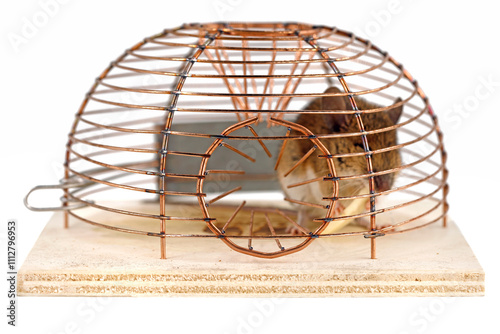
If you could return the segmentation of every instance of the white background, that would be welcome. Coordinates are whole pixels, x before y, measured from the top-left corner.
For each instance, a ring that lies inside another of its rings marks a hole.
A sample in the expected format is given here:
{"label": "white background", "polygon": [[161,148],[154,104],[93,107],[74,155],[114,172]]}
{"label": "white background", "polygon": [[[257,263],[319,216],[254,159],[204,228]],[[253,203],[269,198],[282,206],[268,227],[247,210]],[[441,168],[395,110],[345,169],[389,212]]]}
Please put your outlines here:
{"label": "white background", "polygon": [[[285,299],[276,304],[266,299],[214,298],[18,298],[18,328],[6,326],[7,287],[3,278],[0,293],[0,326],[10,333],[106,333],[115,329],[130,332],[145,332],[156,328],[158,334],[175,331],[214,333],[282,333],[304,331],[311,333],[361,332],[370,330],[374,333],[409,333],[494,332],[498,319],[500,285],[498,228],[499,222],[498,156],[500,111],[500,54],[498,10],[493,1],[388,1],[291,1],[209,0],[163,1],[155,0],[127,1],[26,0],[22,1],[2,1],[0,11],[1,88],[0,111],[1,141],[0,176],[1,252],[5,252],[7,219],[17,219],[20,228],[18,263],[23,262],[51,214],[30,212],[21,204],[24,196],[34,185],[58,183],[66,140],[74,115],[96,76],[124,50],[145,37],[186,22],[231,21],[296,21],[337,26],[369,39],[404,64],[430,98],[444,132],[450,173],[450,215],[458,224],[486,272],[486,297],[455,298]],[[35,25],[28,35],[26,25]]]}

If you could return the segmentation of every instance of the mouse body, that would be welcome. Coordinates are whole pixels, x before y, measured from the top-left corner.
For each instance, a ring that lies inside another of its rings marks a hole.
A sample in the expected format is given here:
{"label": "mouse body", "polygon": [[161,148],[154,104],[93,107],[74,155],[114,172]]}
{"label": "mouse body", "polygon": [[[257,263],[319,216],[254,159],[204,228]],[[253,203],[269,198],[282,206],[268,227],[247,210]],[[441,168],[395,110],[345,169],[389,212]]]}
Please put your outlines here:
{"label": "mouse body", "polygon": [[[333,192],[333,182],[321,180],[294,187],[288,186],[304,181],[329,176],[329,172],[326,159],[318,157],[317,151],[311,155],[290,173],[290,169],[313,147],[313,143],[306,139],[291,139],[284,142],[283,155],[277,169],[278,177],[286,198],[309,203],[327,205],[328,201],[322,200],[323,197],[331,197]],[[354,114],[339,113],[335,114],[306,113],[299,115],[295,122],[307,128],[316,135],[338,133],[359,133],[360,129]],[[353,200],[343,198],[365,193],[369,186],[369,177],[344,179],[338,180],[339,191],[335,209],[335,215],[340,216],[343,210],[350,205]],[[369,113],[362,113],[361,117],[365,131],[387,128],[396,124],[402,113],[401,99],[397,99],[394,107],[384,111]],[[324,93],[333,95],[316,98],[306,106],[304,110],[354,110],[347,96],[342,96],[343,91],[336,87],[329,87]],[[361,135],[332,138],[320,138],[321,142],[325,145],[331,155],[365,152]],[[365,154],[349,157],[333,157],[337,177],[346,177],[368,174],[367,160]],[[374,172],[381,172],[393,169],[401,165],[401,157],[398,148],[372,154],[372,164]],[[396,130],[392,130],[366,135],[370,151],[374,151],[395,146],[397,142]],[[298,204],[298,224],[304,226],[314,218],[325,218],[326,209],[319,208]],[[396,176],[395,172],[374,176],[375,189],[377,193],[386,191],[392,188]],[[356,96],[355,101],[359,111],[381,108],[381,106],[369,102],[363,98]],[[294,226],[289,226],[288,232],[294,234],[301,234],[300,230]],[[304,135],[298,131],[292,130],[291,135]]]}

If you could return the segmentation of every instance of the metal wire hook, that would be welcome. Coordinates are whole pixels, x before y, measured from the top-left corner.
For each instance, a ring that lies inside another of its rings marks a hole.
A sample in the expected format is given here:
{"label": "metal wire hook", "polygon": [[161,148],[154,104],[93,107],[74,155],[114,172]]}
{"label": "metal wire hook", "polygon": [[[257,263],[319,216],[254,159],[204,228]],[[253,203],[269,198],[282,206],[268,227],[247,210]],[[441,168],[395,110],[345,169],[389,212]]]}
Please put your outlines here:
{"label": "metal wire hook", "polygon": [[56,189],[67,189],[71,188],[82,187],[92,184],[88,182],[84,182],[80,180],[81,181],[69,182],[64,182],[63,180],[61,184],[51,185],[39,185],[31,189],[25,197],[24,200],[24,204],[29,210],[36,211],[63,211],[77,209],[87,206],[87,203],[80,203],[72,205],[63,206],[55,207],[36,207],[31,205],[28,200],[30,195],[34,192],[39,190]]}

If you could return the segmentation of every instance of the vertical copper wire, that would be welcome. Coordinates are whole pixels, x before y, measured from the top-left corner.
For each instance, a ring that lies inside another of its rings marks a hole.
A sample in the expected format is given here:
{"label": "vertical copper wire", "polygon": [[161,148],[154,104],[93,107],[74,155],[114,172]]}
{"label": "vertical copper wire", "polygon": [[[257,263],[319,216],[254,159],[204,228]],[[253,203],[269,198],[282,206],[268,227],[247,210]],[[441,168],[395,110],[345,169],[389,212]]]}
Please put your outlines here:
{"label": "vertical copper wire", "polygon": [[253,233],[253,229],[254,217],[255,211],[253,210],[252,209],[250,217],[249,230],[248,247],[249,250],[251,250],[253,249],[252,245]]}
{"label": "vertical copper wire", "polygon": [[[369,153],[370,149],[364,127],[363,122],[361,117],[362,113],[359,109],[352,93],[342,73],[340,72],[333,59],[328,56],[327,52],[323,48],[322,50],[312,36],[305,37],[306,42],[318,51],[319,54],[327,61],[334,73],[338,75],[338,79],[344,90],[346,92],[353,110],[356,111],[355,115],[359,130],[363,133],[361,136],[363,147],[366,154],[367,169],[369,174],[373,174],[373,170],[372,157]],[[369,190],[371,195],[370,200],[370,212],[376,212],[375,193],[375,185],[374,176],[369,176]],[[376,259],[376,245],[375,238],[371,238],[371,258]],[[371,231],[376,231],[376,215],[372,214],[370,217],[370,227]]]}
{"label": "vertical copper wire", "polygon": [[[252,88],[253,93],[255,94],[254,98],[255,102],[255,108],[258,110],[256,111],[260,110],[258,106],[259,106],[259,97],[257,96],[258,92],[257,84],[254,75],[253,65],[251,61],[251,53],[247,51],[247,55],[246,55],[248,62],[248,71],[250,75],[250,80]],[[262,121],[262,113],[257,113],[257,115],[259,119],[259,122]]]}
{"label": "vertical copper wire", "polygon": [[250,126],[248,126],[248,128],[257,139],[258,142],[261,146],[267,155],[268,157],[272,157],[272,155],[268,148],[267,147],[264,143],[259,137],[256,131]]}
{"label": "vertical copper wire", "polygon": [[[233,66],[229,61],[229,57],[227,53],[223,48],[221,52],[224,58],[227,62],[225,63],[230,72],[230,74],[234,76],[234,84],[240,93],[242,94],[246,93],[244,88],[236,77],[236,71]],[[246,103],[244,102],[243,104],[245,108],[246,107]],[[216,55],[218,52],[218,50],[216,50]],[[218,58],[222,58],[218,55]]]}
{"label": "vertical copper wire", "polygon": [[[286,110],[290,101],[291,101],[291,96],[287,96],[283,98],[282,103],[280,109]],[[302,77],[298,77],[293,85],[291,90],[287,93],[291,93],[295,92],[298,86],[302,80]],[[309,67],[311,63],[307,62],[308,63],[305,63],[300,74],[300,75],[304,75]],[[311,51],[309,59],[310,60],[313,58],[315,53]]]}
{"label": "vertical copper wire", "polygon": [[[264,213],[264,214],[267,224],[272,236],[276,236],[276,233],[274,229],[267,213]],[[281,243],[278,238],[275,238],[275,241],[279,249],[283,251],[285,249],[281,244]]]}
{"label": "vertical copper wire", "polygon": [[[290,87],[292,85],[293,77],[293,76],[296,70],[299,65],[299,60],[302,56],[302,52],[300,51],[296,51],[295,57],[295,61],[290,70],[290,75],[287,80],[283,87],[283,94],[288,94],[293,92],[293,87],[291,90]],[[285,96],[281,96],[278,100],[275,107],[275,110],[283,110],[285,109],[283,105],[282,105],[285,98]],[[302,42],[303,41],[299,40],[299,49],[301,46]]]}
{"label": "vertical copper wire", "polygon": [[[269,66],[268,72],[266,80],[264,84],[263,93],[262,91],[263,96],[261,97],[260,102],[256,105],[258,105],[258,110],[262,110],[264,102],[265,102],[265,95],[272,79],[271,75],[272,75],[274,71],[275,61],[277,55],[276,46],[276,40],[272,40],[273,47],[271,59],[271,63]],[[268,121],[271,116],[268,112],[267,117]]]}
{"label": "vertical copper wire", "polygon": [[233,221],[236,216],[240,211],[246,203],[245,199],[237,208],[228,220],[223,227],[221,231],[222,233],[226,233],[225,232],[229,224]]}
{"label": "vertical copper wire", "polygon": [[[248,97],[246,94],[248,94],[248,87],[247,66],[247,49],[246,51],[247,45],[247,41],[248,40],[244,39],[241,41],[242,45],[242,56],[243,64],[242,62],[243,72],[243,91],[244,95],[243,100],[244,98],[245,108],[246,110],[250,110],[248,99]],[[259,114],[258,117],[260,116]]]}
{"label": "vertical copper wire", "polygon": [[[228,89],[228,91],[232,94],[236,94],[236,92],[234,88],[230,83],[227,77],[225,77],[226,73],[222,64],[223,63],[218,63],[212,62],[212,65],[221,76],[224,83]],[[232,96],[231,101],[236,111],[239,108],[243,109],[244,108],[244,104],[243,103],[238,96]],[[215,60],[215,59],[211,54],[210,50],[205,50],[205,54],[211,61]],[[241,120],[239,114],[240,113],[236,113],[239,122]],[[219,62],[221,60],[219,56],[218,58]],[[219,40],[215,41],[218,42]]]}
{"label": "vertical copper wire", "polygon": [[[186,80],[188,74],[192,68],[195,61],[205,51],[206,47],[214,41],[220,33],[219,31],[213,35],[207,37],[204,43],[200,45],[190,58],[185,64],[181,74],[180,75],[170,102],[168,107],[166,108],[167,116],[164,128],[160,153],[159,181],[160,213],[162,217],[166,216],[166,208],[165,203],[166,197],[165,193],[166,189],[166,179],[165,175],[166,171],[166,163],[168,151],[169,135],[173,120],[173,115],[181,92]],[[163,235],[160,239],[160,254],[161,259],[166,259],[166,240]],[[164,235],[166,232],[166,220],[161,218],[160,234]]]}
{"label": "vertical copper wire", "polygon": [[[285,145],[287,144],[287,139],[284,139],[284,140],[277,158],[275,165],[274,170],[277,170],[278,167],[285,149]],[[288,138],[291,132],[291,128],[288,128],[285,136]]]}

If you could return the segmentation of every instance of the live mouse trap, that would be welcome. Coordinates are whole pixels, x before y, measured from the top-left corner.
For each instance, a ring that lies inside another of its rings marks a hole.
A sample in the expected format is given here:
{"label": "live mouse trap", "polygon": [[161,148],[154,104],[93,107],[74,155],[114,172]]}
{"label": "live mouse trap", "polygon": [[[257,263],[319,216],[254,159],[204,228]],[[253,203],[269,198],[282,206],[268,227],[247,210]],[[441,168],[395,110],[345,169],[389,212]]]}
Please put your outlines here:
{"label": "live mouse trap", "polygon": [[[102,296],[180,296],[479,296],[484,294],[484,272],[454,222],[448,218],[446,153],[438,120],[424,92],[403,65],[365,39],[336,28],[298,23],[213,23],[184,25],[149,37],[126,50],[101,73],[85,97],[68,136],[63,179],[58,185],[36,187],[26,196],[26,205],[33,210],[56,210],[18,273],[19,295]],[[60,206],[44,208],[32,204],[35,193],[54,188],[62,195]]]}

